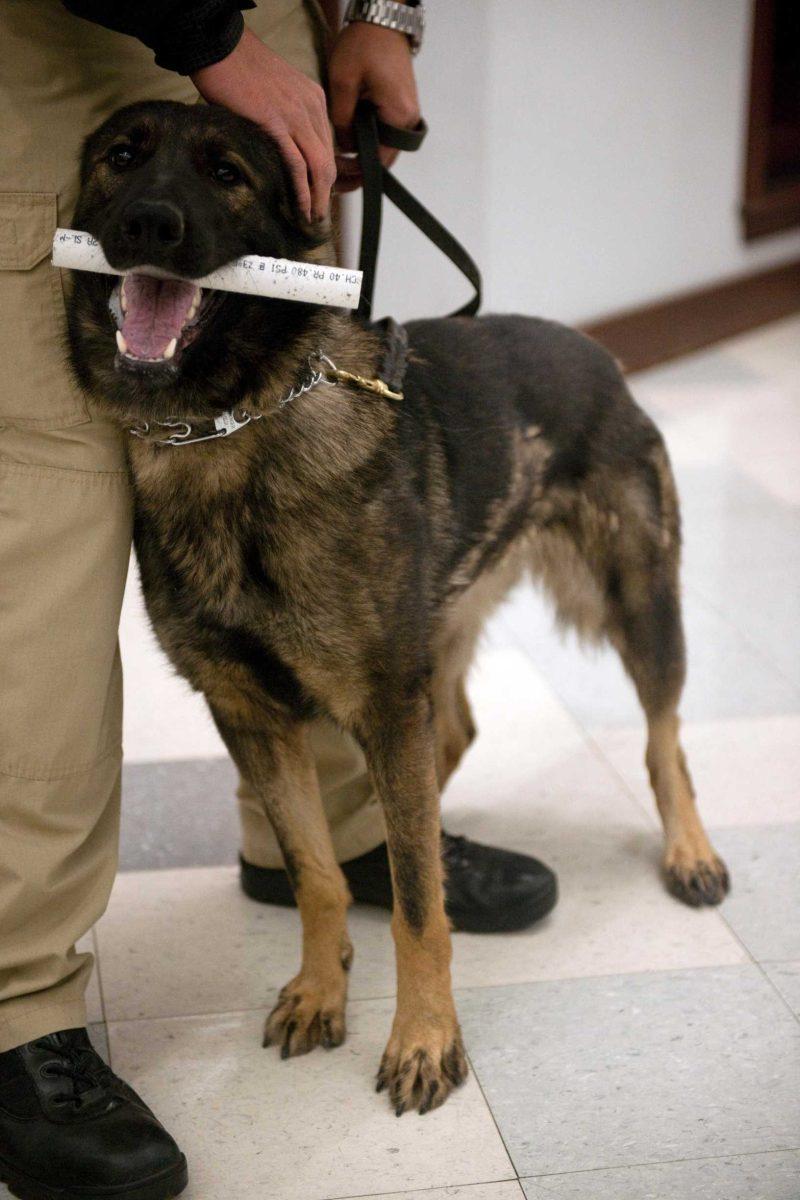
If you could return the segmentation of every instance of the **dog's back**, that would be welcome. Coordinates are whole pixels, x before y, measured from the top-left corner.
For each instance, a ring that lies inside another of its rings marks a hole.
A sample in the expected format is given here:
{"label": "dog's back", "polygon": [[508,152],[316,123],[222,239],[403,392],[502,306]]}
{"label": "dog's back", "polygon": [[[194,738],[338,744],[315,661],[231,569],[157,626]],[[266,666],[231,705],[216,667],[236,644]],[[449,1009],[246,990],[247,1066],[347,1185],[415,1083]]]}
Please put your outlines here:
{"label": "dog's back", "polygon": [[449,552],[440,557],[440,568],[464,586],[497,562],[521,535],[565,534],[596,561],[603,536],[634,508],[657,539],[677,553],[679,536],[677,501],[663,441],[656,427],[633,400],[615,361],[601,346],[574,330],[554,322],[520,316],[492,316],[475,319],[421,320],[408,324],[411,352],[403,405],[399,409],[397,435],[407,471],[415,473],[417,490],[426,498],[436,534],[449,541]]}

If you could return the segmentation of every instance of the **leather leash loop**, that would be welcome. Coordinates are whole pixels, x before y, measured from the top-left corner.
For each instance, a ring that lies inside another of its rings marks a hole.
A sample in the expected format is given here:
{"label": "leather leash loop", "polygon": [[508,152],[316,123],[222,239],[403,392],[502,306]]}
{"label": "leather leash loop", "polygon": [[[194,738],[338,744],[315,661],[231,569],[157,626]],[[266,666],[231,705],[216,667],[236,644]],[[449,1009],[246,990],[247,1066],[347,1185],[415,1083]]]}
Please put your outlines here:
{"label": "leather leash loop", "polygon": [[474,296],[450,316],[474,316],[480,307],[482,286],[480,271],[471,256],[457,240],[379,161],[379,144],[407,150],[418,149],[428,130],[423,120],[415,130],[402,130],[379,121],[374,106],[366,101],[357,106],[355,120],[355,138],[363,179],[363,210],[359,262],[363,277],[360,304],[356,314],[363,319],[370,319],[382,220],[382,201],[384,193],[457,268],[474,287]]}
{"label": "leather leash loop", "polygon": [[413,152],[420,148],[428,132],[427,123],[421,118],[417,125],[412,129],[401,128],[389,124],[381,120],[376,113],[376,124],[378,140],[381,145],[407,152]]}

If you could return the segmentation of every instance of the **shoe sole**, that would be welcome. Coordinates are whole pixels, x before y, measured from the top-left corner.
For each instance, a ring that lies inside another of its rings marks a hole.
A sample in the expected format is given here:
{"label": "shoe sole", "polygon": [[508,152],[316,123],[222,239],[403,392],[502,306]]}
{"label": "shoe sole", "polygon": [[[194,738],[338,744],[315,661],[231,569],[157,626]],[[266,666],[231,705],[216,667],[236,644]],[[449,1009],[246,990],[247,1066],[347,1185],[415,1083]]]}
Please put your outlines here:
{"label": "shoe sole", "polygon": [[179,1164],[167,1171],[144,1181],[118,1187],[104,1188],[71,1188],[53,1187],[31,1178],[0,1158],[0,1181],[6,1184],[12,1194],[20,1200],[171,1200],[179,1195],[188,1185],[188,1172],[186,1159],[182,1156]]}

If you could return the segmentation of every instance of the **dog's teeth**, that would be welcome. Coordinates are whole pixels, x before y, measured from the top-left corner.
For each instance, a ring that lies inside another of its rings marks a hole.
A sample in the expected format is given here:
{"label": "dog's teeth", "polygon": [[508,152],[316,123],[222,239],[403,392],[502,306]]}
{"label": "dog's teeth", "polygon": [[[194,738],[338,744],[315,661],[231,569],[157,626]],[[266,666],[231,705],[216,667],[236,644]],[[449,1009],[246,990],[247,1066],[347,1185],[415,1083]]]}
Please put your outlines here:
{"label": "dog's teeth", "polygon": [[128,348],[126,341],[121,331],[117,329],[116,336],[116,342],[120,353],[125,354]]}
{"label": "dog's teeth", "polygon": [[175,354],[177,346],[177,339],[173,338],[167,346],[163,354],[163,359],[171,359]]}
{"label": "dog's teeth", "polygon": [[120,304],[122,312],[125,313],[127,312],[127,301],[125,295],[125,283],[123,279],[120,289]]}

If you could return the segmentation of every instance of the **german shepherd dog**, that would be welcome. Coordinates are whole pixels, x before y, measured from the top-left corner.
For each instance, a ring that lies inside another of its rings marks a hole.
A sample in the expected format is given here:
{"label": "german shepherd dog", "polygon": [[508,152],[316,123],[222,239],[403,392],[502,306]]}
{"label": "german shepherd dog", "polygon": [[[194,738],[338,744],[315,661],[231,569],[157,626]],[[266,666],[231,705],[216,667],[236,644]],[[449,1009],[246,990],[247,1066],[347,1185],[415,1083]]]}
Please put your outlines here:
{"label": "german shepherd dog", "polygon": [[[464,679],[486,616],[527,570],[551,595],[560,621],[616,647],[638,693],[648,724],[646,760],[665,832],[664,868],[671,891],[691,905],[717,904],[728,889],[728,876],[701,826],[678,733],[677,706],[685,677],[679,581],[679,503],[662,437],[632,399],[615,362],[593,341],[559,324],[520,316],[424,320],[409,324],[410,356],[402,401],[328,381],[282,403],[320,351],[347,372],[375,377],[382,339],[348,315],[320,306],[201,290],[189,282],[247,253],[331,263],[330,229],[310,226],[298,215],[290,180],[274,143],[253,124],[218,108],[149,101],[119,110],[85,142],[76,226],[92,232],[123,279],[76,272],[69,313],[71,358],[77,379],[101,410],[126,430],[136,501],[135,540],[148,612],[159,642],[179,672],[205,697],[234,762],[261,799],[278,836],[302,917],[302,964],[267,1019],[265,1039],[289,1056],[342,1043],[351,945],[345,925],[349,894],[333,852],[307,739],[308,723],[323,713],[353,735],[365,753],[384,811],[395,899],[392,927],[397,959],[397,1010],[377,1078],[396,1111],[434,1109],[466,1078],[467,1066],[451,990],[449,932],[443,904],[439,795],[475,734]],[[159,444],[175,420],[202,429],[227,410],[261,417],[230,436],[175,447]],[[182,280],[137,275],[144,264]]]}

